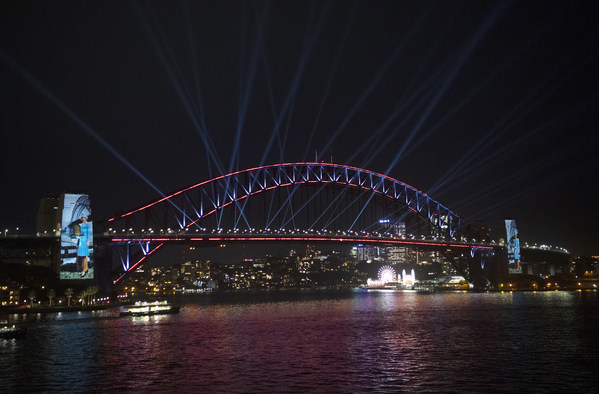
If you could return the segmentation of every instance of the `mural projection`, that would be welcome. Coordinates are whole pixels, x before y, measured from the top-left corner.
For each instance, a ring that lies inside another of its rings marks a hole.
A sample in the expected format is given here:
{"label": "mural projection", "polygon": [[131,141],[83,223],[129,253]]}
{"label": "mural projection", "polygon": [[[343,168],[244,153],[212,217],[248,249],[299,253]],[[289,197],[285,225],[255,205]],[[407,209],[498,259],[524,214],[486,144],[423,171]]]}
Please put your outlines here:
{"label": "mural projection", "polygon": [[94,276],[93,257],[93,225],[90,219],[91,212],[89,196],[84,194],[64,194],[63,199],[63,204],[61,230],[61,252],[60,279],[92,279]]}
{"label": "mural projection", "polygon": [[506,242],[508,257],[508,261],[509,273],[522,273],[520,262],[520,248],[518,232],[516,225],[515,220],[509,219],[505,219],[506,231]]}

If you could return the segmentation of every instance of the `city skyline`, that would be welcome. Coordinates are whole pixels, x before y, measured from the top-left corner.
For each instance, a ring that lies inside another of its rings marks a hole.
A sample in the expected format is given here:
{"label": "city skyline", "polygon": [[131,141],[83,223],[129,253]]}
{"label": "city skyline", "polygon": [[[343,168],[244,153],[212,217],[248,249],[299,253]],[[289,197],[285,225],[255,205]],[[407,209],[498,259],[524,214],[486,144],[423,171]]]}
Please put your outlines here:
{"label": "city skyline", "polygon": [[5,139],[1,149],[4,189],[0,203],[0,227],[32,233],[39,200],[48,195],[81,191],[90,195],[94,220],[99,220],[196,183],[231,171],[280,162],[321,160],[361,167],[391,176],[424,191],[471,222],[484,219],[499,235],[504,217],[515,218],[523,241],[567,247],[573,254],[599,254],[598,208],[597,103],[598,31],[590,2],[456,3],[357,2],[351,3],[183,2],[167,6],[159,3],[3,3],[0,52],[3,85],[1,125]]}

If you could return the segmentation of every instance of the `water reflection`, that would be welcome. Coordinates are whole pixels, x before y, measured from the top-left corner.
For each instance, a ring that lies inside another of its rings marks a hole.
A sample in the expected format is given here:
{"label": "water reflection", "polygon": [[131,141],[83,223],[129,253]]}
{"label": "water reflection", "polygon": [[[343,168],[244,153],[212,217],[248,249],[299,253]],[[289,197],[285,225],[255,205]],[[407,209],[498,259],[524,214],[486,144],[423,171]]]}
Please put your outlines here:
{"label": "water reflection", "polygon": [[565,386],[574,391],[592,391],[598,387],[596,374],[599,352],[597,294],[554,292],[522,293],[453,293],[421,294],[413,292],[353,292],[345,293],[259,296],[255,297],[256,302],[241,302],[236,294],[228,304],[225,297],[185,304],[178,315],[118,318],[118,311],[108,311],[22,316],[18,318],[32,323],[31,331],[23,341],[0,341],[0,382],[3,391],[213,391],[217,388],[229,392],[317,391],[336,392],[387,391],[546,391]]}

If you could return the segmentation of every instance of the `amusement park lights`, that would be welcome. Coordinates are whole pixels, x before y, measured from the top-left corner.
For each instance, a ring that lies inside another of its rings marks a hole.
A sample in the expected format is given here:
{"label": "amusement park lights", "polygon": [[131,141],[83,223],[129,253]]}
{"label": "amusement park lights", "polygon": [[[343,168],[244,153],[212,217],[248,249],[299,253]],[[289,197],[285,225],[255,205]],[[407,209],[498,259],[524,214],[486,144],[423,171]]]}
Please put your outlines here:
{"label": "amusement park lights", "polygon": [[388,266],[384,266],[379,269],[378,274],[378,278],[379,282],[386,283],[390,282],[395,281],[397,280],[397,276],[394,269],[392,267]]}

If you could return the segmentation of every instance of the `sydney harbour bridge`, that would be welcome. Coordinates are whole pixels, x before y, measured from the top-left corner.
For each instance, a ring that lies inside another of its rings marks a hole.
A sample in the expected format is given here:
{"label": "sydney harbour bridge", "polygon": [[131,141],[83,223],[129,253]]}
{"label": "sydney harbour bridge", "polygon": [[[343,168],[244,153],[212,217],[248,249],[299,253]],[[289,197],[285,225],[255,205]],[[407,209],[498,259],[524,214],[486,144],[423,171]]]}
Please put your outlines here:
{"label": "sydney harbour bridge", "polygon": [[[238,243],[307,243],[360,244],[440,251],[457,264],[456,269],[470,281],[489,275],[489,262],[504,259],[505,251],[487,239],[476,236],[469,225],[458,214],[418,189],[386,175],[364,169],[334,163],[287,163],[256,167],[231,173],[200,182],[127,211],[120,212],[105,221],[96,224],[94,236],[98,247],[98,257],[116,262],[121,267],[112,282],[116,282],[148,261],[167,245],[178,243],[191,243],[202,246]],[[457,255],[466,257],[457,260]]]}

